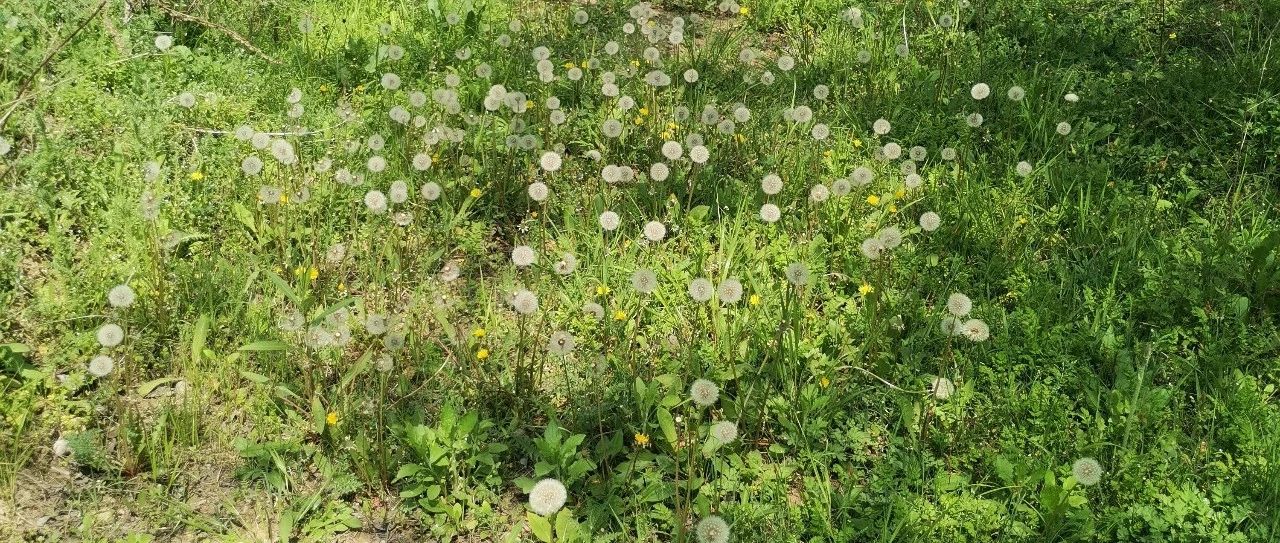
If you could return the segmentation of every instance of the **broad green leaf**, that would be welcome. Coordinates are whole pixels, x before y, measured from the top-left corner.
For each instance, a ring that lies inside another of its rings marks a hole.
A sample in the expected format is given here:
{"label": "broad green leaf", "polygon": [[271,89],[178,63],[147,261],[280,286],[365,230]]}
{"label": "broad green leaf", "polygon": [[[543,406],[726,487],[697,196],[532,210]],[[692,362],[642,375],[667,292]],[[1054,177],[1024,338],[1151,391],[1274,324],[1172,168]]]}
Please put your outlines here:
{"label": "broad green leaf", "polygon": [[666,408],[659,408],[657,412],[657,419],[665,440],[674,447],[677,442],[677,436],[672,415]]}
{"label": "broad green leaf", "polygon": [[547,519],[532,512],[527,512],[527,520],[533,534],[541,541],[545,543],[552,543],[552,527],[550,523]]}
{"label": "broad green leaf", "polygon": [[556,517],[555,528],[555,533],[557,542],[564,543],[569,543],[577,540],[577,536],[579,529],[579,524],[573,516],[572,512],[567,508],[563,508],[558,513]]}
{"label": "broad green leaf", "polygon": [[158,387],[166,383],[178,381],[179,379],[175,377],[166,377],[152,380],[142,384],[138,388],[138,392],[140,396],[145,397],[155,390]]}
{"label": "broad green leaf", "polygon": [[313,429],[316,434],[321,434],[325,431],[327,414],[322,403],[318,396],[313,396],[311,402]]}
{"label": "broad green leaf", "polygon": [[210,318],[207,313],[201,315],[198,319],[193,329],[191,344],[191,360],[193,364],[197,364],[201,361],[202,354],[206,351],[205,347],[210,326]]}
{"label": "broad green leaf", "polygon": [[270,380],[269,378],[260,374],[252,372],[245,370],[240,370],[239,372],[241,376],[248,380],[257,384],[267,384]]}

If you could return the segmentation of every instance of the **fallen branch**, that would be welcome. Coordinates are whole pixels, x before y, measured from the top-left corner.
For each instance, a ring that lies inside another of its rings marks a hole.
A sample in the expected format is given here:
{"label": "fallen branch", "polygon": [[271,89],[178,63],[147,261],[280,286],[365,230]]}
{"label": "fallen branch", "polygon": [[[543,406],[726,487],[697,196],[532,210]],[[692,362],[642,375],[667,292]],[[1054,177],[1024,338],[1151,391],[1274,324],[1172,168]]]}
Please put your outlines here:
{"label": "fallen branch", "polygon": [[195,23],[217,31],[227,36],[269,63],[279,65],[280,61],[276,60],[254,45],[247,39],[238,33],[220,24],[192,15],[182,12],[162,2],[158,2],[155,4],[172,17],[181,20]]}

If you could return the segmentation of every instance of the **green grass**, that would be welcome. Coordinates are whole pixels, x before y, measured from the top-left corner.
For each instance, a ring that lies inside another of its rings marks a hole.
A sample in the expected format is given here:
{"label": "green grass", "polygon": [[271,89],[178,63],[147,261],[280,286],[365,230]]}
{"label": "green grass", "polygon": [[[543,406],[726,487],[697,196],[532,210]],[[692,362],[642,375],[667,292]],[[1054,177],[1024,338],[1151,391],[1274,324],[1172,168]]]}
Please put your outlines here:
{"label": "green grass", "polygon": [[[365,541],[695,541],[702,518],[722,516],[736,541],[1273,541],[1280,537],[1280,416],[1275,387],[1280,374],[1279,80],[1274,66],[1280,5],[1180,0],[866,3],[855,25],[842,3],[769,0],[726,14],[711,2],[655,2],[662,28],[684,16],[685,42],[657,44],[670,87],[645,86],[647,39],[622,31],[632,5],[495,2],[189,2],[132,7],[113,1],[0,4],[0,135],[12,148],[0,157],[0,496],[0,539],[59,541]],[[949,295],[964,292],[991,335],[981,342],[943,332]],[[540,517],[526,493],[542,478],[556,478],[568,491],[563,509]],[[298,161],[290,166],[233,135],[242,124],[289,143]],[[694,301],[691,281],[741,282],[740,302]],[[408,200],[374,214],[365,195],[407,180]],[[875,172],[870,184],[813,203],[815,185],[832,192],[860,166]],[[751,111],[728,135],[699,121],[707,104],[729,120],[740,103]],[[497,82],[531,102],[522,113],[483,104]],[[903,242],[872,261],[859,247],[893,225]],[[1101,462],[1101,482],[1085,487],[1071,466],[1086,456]],[[696,378],[717,384],[718,399],[702,407],[689,396]],[[557,80],[539,82],[532,51],[545,45]],[[126,330],[120,346],[102,347],[95,334],[107,322]],[[521,288],[537,294],[537,311],[519,315],[510,299]],[[689,133],[700,134],[711,156],[704,165],[690,162]],[[106,293],[124,283],[137,294],[129,307],[112,307]],[[518,269],[510,255],[521,244],[534,249],[537,264]],[[112,373],[95,378],[88,361],[103,353],[115,359]],[[633,181],[605,182],[607,164],[632,166]],[[736,422],[736,438],[723,444],[710,433],[715,422]],[[633,272],[655,271],[657,291],[636,292]],[[634,108],[600,92],[607,71],[615,82]],[[760,180],[774,172],[784,181],[780,194],[765,195]],[[398,105],[424,120],[400,126],[388,114]],[[937,231],[923,232],[917,219],[928,210],[942,217]],[[547,344],[558,331],[575,339],[567,355]],[[554,148],[564,166],[545,172],[538,157]],[[302,117],[288,117],[292,88],[301,89]],[[814,119],[795,124],[783,112],[808,106]],[[645,240],[647,221],[666,225],[662,241]],[[666,139],[684,144],[678,160],[660,155]],[[567,119],[556,125],[545,101],[554,95]],[[616,232],[599,227],[606,209],[622,218]],[[249,154],[266,164],[257,176],[241,172]],[[891,141],[903,149],[897,161],[875,157]],[[907,189],[905,163],[913,162],[922,184]],[[777,223],[761,221],[762,204],[780,207]],[[527,193],[535,180],[551,191],[542,203]],[[653,162],[669,164],[667,179],[649,179]],[[141,211],[148,194],[161,202],[154,218]],[[976,82],[990,84],[990,98],[970,98]],[[425,172],[411,165],[420,151],[434,159]],[[570,274],[555,269],[567,252],[577,263]],[[620,138],[603,134],[609,118],[624,127]],[[952,394],[935,394],[937,377],[954,383]],[[386,157],[386,171],[368,171],[372,155]],[[173,36],[172,49],[156,50],[157,33]],[[387,72],[403,80],[395,91],[379,83]],[[419,192],[429,182],[442,187],[435,201]],[[567,79],[567,62],[585,72],[581,82]],[[872,131],[877,118],[892,122],[888,135]]]}

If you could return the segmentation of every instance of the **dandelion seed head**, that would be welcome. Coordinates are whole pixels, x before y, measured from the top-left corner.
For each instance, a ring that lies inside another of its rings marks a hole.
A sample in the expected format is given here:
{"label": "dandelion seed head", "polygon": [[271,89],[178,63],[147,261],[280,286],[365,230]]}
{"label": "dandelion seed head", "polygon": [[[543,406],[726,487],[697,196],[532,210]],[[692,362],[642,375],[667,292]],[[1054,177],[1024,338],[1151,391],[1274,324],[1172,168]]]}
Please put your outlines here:
{"label": "dandelion seed head", "polygon": [[1100,482],[1103,473],[1103,469],[1100,463],[1095,459],[1088,457],[1077,459],[1073,464],[1072,469],[1072,474],[1075,478],[1077,482],[1083,486],[1092,486]]}
{"label": "dandelion seed head", "polygon": [[111,322],[100,327],[96,334],[97,340],[102,347],[111,348],[120,345],[124,338],[124,330],[118,325]]}
{"label": "dandelion seed head", "polygon": [[706,379],[697,379],[692,384],[690,388],[690,398],[697,406],[706,407],[713,405],[718,399],[719,395],[719,387],[713,382]]}
{"label": "dandelion seed head", "polygon": [[114,361],[110,356],[104,355],[99,355],[90,360],[88,367],[88,372],[95,377],[101,378],[110,374],[114,368]]}
{"label": "dandelion seed head", "polygon": [[726,522],[719,516],[712,515],[702,519],[698,523],[695,528],[696,537],[699,543],[728,543],[730,535],[730,528]]}
{"label": "dandelion seed head", "polygon": [[511,256],[513,264],[519,267],[528,267],[536,262],[536,253],[532,248],[526,245],[519,245],[512,249]]}
{"label": "dandelion seed head", "polygon": [[111,306],[117,308],[126,308],[132,305],[136,298],[134,290],[125,284],[121,284],[112,288],[108,293],[108,301]]}
{"label": "dandelion seed head", "polygon": [[531,489],[528,498],[529,507],[535,514],[545,517],[553,515],[563,507],[567,500],[567,490],[561,482],[552,478],[539,480]]}
{"label": "dandelion seed head", "polygon": [[928,232],[932,232],[938,229],[940,225],[940,217],[938,213],[931,211],[929,211],[922,214],[919,219],[919,224],[922,230]]}

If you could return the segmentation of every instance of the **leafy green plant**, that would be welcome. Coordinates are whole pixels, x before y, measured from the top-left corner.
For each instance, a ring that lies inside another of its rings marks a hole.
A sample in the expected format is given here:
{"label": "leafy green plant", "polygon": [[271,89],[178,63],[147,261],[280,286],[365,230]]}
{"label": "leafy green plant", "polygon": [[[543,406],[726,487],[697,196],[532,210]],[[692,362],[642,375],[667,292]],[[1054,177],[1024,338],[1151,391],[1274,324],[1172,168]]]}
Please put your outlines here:
{"label": "leafy green plant", "polygon": [[456,523],[462,518],[464,505],[479,499],[486,499],[485,489],[495,487],[501,480],[497,470],[500,464],[499,455],[509,448],[504,444],[492,442],[494,422],[482,418],[474,411],[460,415],[451,405],[441,409],[435,425],[416,424],[400,426],[397,432],[410,453],[410,461],[400,466],[393,480],[401,487],[400,496],[429,513],[442,515]]}

